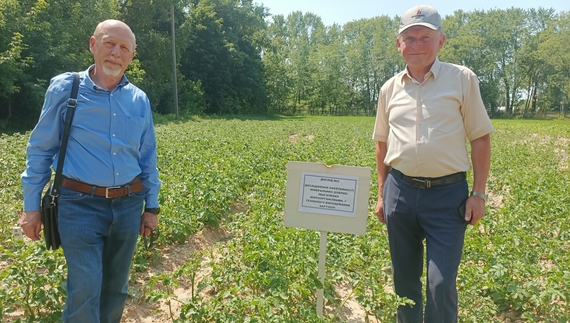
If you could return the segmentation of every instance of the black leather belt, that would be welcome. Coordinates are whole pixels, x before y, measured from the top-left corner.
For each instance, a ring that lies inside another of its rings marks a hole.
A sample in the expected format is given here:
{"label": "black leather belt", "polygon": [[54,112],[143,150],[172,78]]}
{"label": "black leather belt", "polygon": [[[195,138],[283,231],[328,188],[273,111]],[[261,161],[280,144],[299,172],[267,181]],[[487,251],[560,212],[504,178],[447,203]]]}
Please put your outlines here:
{"label": "black leather belt", "polygon": [[146,187],[141,183],[140,176],[137,176],[134,180],[127,184],[122,186],[116,187],[100,187],[91,185],[77,181],[67,178],[63,178],[62,181],[61,186],[80,192],[87,194],[91,194],[94,193],[94,195],[109,198],[116,198],[125,196],[129,194],[134,193],[141,191]]}
{"label": "black leather belt", "polygon": [[427,189],[433,187],[441,186],[454,183],[461,181],[466,180],[466,172],[460,172],[445,176],[435,178],[421,177],[410,177],[395,169],[392,169],[393,174],[394,174],[403,180],[413,185],[414,187],[422,189]]}

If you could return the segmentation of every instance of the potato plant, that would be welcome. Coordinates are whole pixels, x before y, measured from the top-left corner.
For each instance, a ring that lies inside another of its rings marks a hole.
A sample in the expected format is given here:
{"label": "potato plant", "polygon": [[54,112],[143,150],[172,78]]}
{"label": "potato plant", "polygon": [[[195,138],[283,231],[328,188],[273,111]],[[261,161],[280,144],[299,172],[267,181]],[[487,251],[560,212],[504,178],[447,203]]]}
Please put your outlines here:
{"label": "potato plant", "polygon": [[[139,243],[133,264],[135,271],[143,271],[166,255],[162,253],[169,244],[183,243],[204,227],[226,226],[230,237],[204,263],[198,254],[174,272],[157,275],[149,281],[144,297],[148,301],[164,300],[182,302],[181,312],[168,314],[173,322],[342,322],[339,311],[345,301],[335,290],[342,285],[351,287],[352,295],[369,316],[384,322],[394,322],[397,305],[409,303],[393,294],[386,228],[373,215],[377,185],[375,178],[375,143],[370,139],[374,121],[373,117],[351,117],[199,118],[180,121],[157,116],[158,157],[162,184],[159,247],[150,253]],[[566,322],[570,320],[570,232],[567,218],[570,211],[570,174],[567,155],[570,148],[570,126],[564,121],[492,120],[497,131],[492,135],[493,157],[488,187],[491,197],[486,216],[477,226],[468,228],[463,258],[458,277],[460,322],[506,322],[512,315],[523,322]],[[17,224],[17,213],[21,210],[22,198],[19,177],[25,166],[25,147],[28,133],[1,134],[0,141],[0,218],[0,322],[59,322],[65,298],[65,263],[62,252],[46,251],[42,243],[13,239],[11,227]],[[283,222],[288,160],[368,167],[373,169],[366,236],[330,233],[327,248],[327,269],[325,287],[317,278],[319,232],[284,227]],[[172,291],[183,278],[192,282],[192,298],[178,300]],[[324,287],[327,309],[323,318],[316,316],[316,290]],[[201,281],[195,281],[197,269],[211,267],[211,274]]]}

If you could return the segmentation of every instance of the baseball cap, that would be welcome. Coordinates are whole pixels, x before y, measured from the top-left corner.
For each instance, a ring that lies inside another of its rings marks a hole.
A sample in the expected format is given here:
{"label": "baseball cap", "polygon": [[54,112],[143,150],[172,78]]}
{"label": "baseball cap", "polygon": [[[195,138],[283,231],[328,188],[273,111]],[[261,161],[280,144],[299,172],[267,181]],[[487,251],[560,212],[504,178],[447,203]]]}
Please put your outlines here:
{"label": "baseball cap", "polygon": [[417,5],[407,10],[401,17],[399,31],[401,33],[408,28],[414,26],[424,26],[429,28],[433,30],[437,30],[441,28],[441,17],[436,9],[430,6],[426,5]]}

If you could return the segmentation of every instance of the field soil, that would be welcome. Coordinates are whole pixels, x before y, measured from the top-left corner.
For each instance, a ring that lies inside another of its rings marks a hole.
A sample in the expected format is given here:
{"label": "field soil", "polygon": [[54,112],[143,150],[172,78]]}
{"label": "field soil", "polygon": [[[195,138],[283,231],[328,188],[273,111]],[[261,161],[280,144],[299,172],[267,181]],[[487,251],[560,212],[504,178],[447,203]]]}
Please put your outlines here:
{"label": "field soil", "polygon": [[[162,299],[156,302],[145,302],[145,288],[149,283],[151,277],[164,273],[174,272],[187,262],[191,260],[194,253],[202,251],[209,251],[204,253],[216,256],[219,249],[224,247],[223,243],[228,241],[232,238],[224,227],[219,228],[206,228],[193,236],[184,244],[173,244],[160,249],[157,258],[152,260],[146,272],[132,272],[129,288],[132,295],[127,300],[121,323],[149,323],[170,322],[179,317],[182,303],[172,299],[169,305],[166,300]],[[363,308],[353,299],[347,299],[352,291],[349,283],[337,287],[337,294],[339,299],[346,300],[337,316],[338,322],[349,323],[358,323],[362,322],[379,323],[374,317],[369,317],[367,322],[365,318],[366,314]],[[190,299],[192,287],[190,279],[181,279],[179,287],[174,290],[174,294],[179,300]],[[212,272],[208,265],[212,261],[207,256],[201,259],[203,265],[197,275],[196,280],[196,285]],[[22,310],[11,313],[6,317],[7,323],[16,321],[25,317]],[[325,307],[324,313],[336,313],[337,308]],[[207,297],[208,290],[202,290],[201,297]],[[8,264],[0,260],[0,270]],[[26,242],[31,243],[30,239],[25,237]]]}
{"label": "field soil", "polygon": [[[153,261],[145,273],[135,273],[132,277],[130,288],[135,296],[128,299],[121,323],[147,323],[172,322],[171,316],[176,319],[181,309],[181,304],[174,300],[169,303],[162,299],[157,302],[146,302],[143,295],[144,287],[152,276],[163,273],[173,272],[192,259],[192,254],[197,252],[210,250],[204,254],[216,255],[218,248],[223,248],[223,243],[228,241],[232,238],[224,227],[220,228],[206,228],[192,237],[184,244],[174,244],[160,250],[161,257]],[[368,322],[379,323],[374,317],[369,317],[367,322],[365,318],[366,314],[363,308],[353,299],[347,299],[338,315],[339,322],[352,323]],[[181,300],[191,298],[192,285],[190,280],[183,278],[180,285],[174,292],[177,298]],[[197,275],[196,284],[210,274],[211,270],[207,265],[212,260],[205,256],[202,260],[203,265]],[[351,294],[351,288],[349,284],[337,286],[337,292],[339,299],[345,300]],[[338,309],[325,306],[324,313],[335,313]],[[207,297],[207,289],[201,292],[201,297]]]}
{"label": "field soil", "polygon": [[[181,304],[174,300],[169,303],[165,299],[157,302],[145,302],[143,295],[143,287],[148,284],[150,277],[161,273],[174,272],[191,259],[193,253],[204,251],[213,251],[203,253],[217,255],[219,248],[223,248],[224,242],[231,240],[231,236],[224,227],[219,228],[206,228],[189,239],[186,243],[170,245],[160,250],[161,257],[153,261],[145,273],[135,273],[130,287],[138,297],[129,297],[121,323],[147,323],[172,322],[171,316],[176,319],[181,309]],[[337,297],[344,302],[338,316],[338,322],[349,323],[380,323],[375,317],[367,316],[364,308],[349,296],[352,291],[350,284],[343,284],[336,287]],[[187,280],[182,280],[180,285],[174,292],[177,298],[182,300],[191,298],[191,282]],[[201,260],[203,265],[197,275],[196,284],[212,272],[207,264],[212,260],[206,257]],[[522,322],[516,313],[505,313],[500,316],[500,321],[507,323],[517,323]],[[502,207],[503,196],[499,194],[490,194],[489,204],[495,207]],[[337,308],[325,307],[324,313],[336,313]],[[201,297],[207,297],[207,289],[201,292]],[[385,286],[386,291],[392,290],[391,286]]]}
{"label": "field soil", "polygon": [[[162,299],[156,302],[147,302],[144,294],[151,278],[155,275],[174,272],[187,262],[192,260],[197,252],[202,252],[206,255],[218,255],[220,248],[224,248],[224,243],[229,241],[233,238],[224,227],[218,228],[206,228],[190,238],[183,244],[174,244],[162,247],[156,252],[156,258],[151,259],[150,264],[145,272],[132,272],[129,290],[132,295],[127,300],[121,323],[148,323],[171,322],[179,316],[182,304],[176,300],[171,300],[170,305],[166,300]],[[374,317],[366,315],[365,309],[350,296],[352,291],[349,283],[339,285],[336,290],[338,299],[343,300],[343,306],[337,316],[337,321],[345,323],[380,323]],[[174,294],[178,300],[191,299],[192,285],[190,280],[182,278],[179,287],[174,290]],[[207,265],[213,260],[204,256],[201,260],[202,264],[196,278],[196,285],[211,273],[211,268]],[[499,315],[499,321],[506,323],[518,323],[523,322],[515,312]],[[490,205],[501,208],[503,195],[498,194],[490,194]],[[13,322],[19,318],[23,318],[23,311],[18,311],[8,316],[9,322]],[[325,307],[324,313],[336,313],[337,308]],[[208,289],[201,291],[201,296],[207,299]],[[0,270],[7,264],[0,260]],[[391,286],[384,286],[387,292],[391,291]],[[26,236],[26,241],[31,242]]]}

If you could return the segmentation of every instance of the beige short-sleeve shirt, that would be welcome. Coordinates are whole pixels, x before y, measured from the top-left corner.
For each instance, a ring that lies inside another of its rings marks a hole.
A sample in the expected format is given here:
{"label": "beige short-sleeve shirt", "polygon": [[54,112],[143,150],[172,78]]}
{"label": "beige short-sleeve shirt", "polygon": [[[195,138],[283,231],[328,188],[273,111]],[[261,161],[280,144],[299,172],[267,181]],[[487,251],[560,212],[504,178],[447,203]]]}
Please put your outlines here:
{"label": "beige short-sleeve shirt", "polygon": [[467,67],[441,62],[437,58],[421,84],[415,80],[407,73],[407,69],[394,76],[383,85],[380,92],[375,126],[372,139],[387,143],[387,152],[384,163],[409,176],[436,177],[469,170],[470,164],[467,151],[466,140],[472,141],[494,131],[481,98],[478,79]]}

